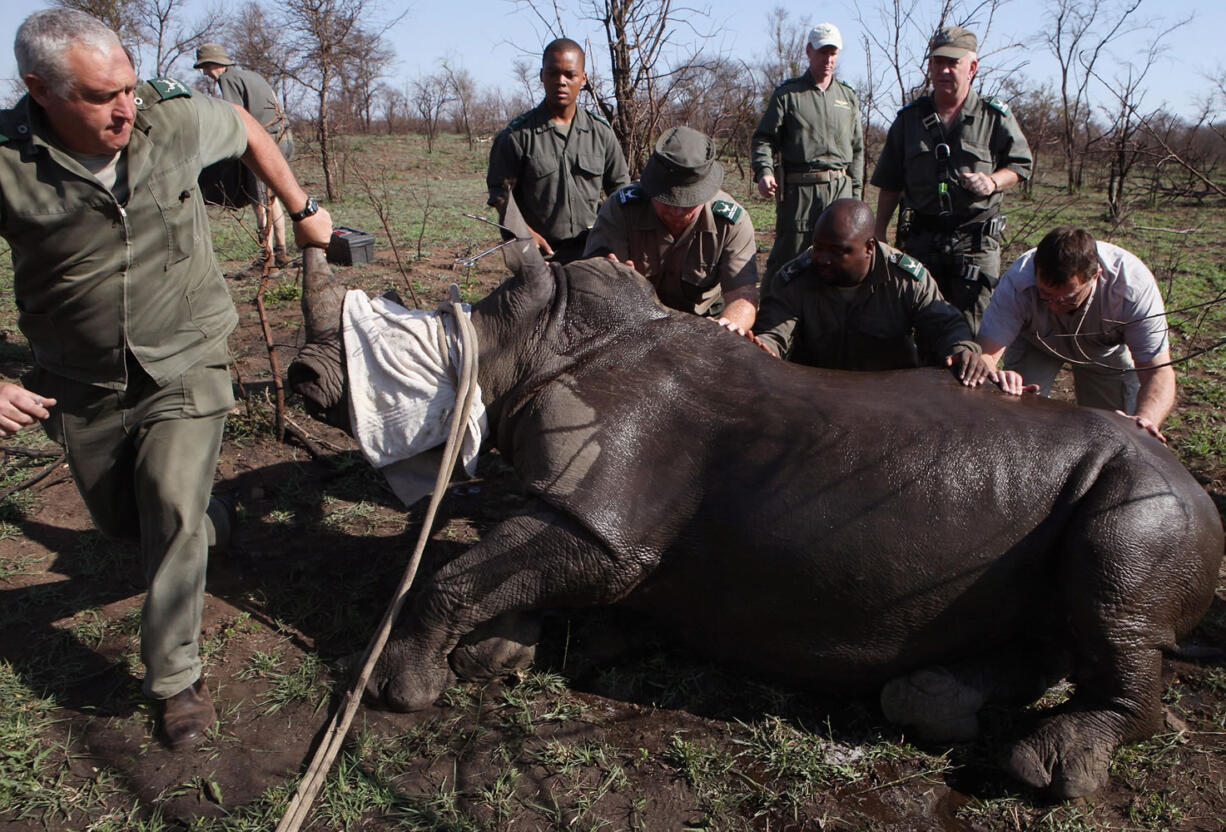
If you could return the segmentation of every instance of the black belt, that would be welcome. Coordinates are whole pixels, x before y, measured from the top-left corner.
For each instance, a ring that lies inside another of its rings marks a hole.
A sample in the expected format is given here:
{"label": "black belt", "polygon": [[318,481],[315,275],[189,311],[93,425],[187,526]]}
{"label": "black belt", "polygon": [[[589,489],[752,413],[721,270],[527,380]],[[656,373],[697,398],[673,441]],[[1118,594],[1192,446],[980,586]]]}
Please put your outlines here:
{"label": "black belt", "polygon": [[970,218],[954,216],[943,216],[922,214],[917,212],[912,215],[911,222],[911,228],[915,230],[937,232],[959,232],[968,233],[985,230],[984,227],[994,222],[1000,215],[997,210],[991,209],[977,214]]}

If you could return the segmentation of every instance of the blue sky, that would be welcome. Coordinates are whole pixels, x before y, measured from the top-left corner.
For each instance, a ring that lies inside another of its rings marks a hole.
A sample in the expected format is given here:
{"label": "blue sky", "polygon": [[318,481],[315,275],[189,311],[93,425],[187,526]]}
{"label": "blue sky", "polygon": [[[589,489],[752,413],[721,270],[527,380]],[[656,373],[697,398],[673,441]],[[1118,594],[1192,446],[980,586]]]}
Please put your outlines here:
{"label": "blue sky", "polygon": [[[370,19],[389,19],[408,9],[402,21],[387,34],[398,55],[393,81],[403,82],[435,70],[443,57],[470,71],[482,87],[494,86],[509,90],[516,85],[511,66],[518,57],[535,61],[547,34],[526,7],[507,0],[461,0],[449,4],[438,0],[416,0],[412,3],[385,0],[381,10]],[[1144,110],[1163,105],[1190,116],[1211,86],[1203,76],[1226,67],[1226,50],[1221,45],[1222,32],[1226,32],[1226,4],[1218,0],[1143,0],[1139,15],[1170,23],[1194,14],[1193,22],[1168,36],[1169,53],[1149,75]],[[768,49],[767,12],[776,4],[787,10],[794,21],[813,23],[825,20],[840,26],[846,42],[838,74],[853,86],[863,81],[866,69],[859,43],[862,29],[853,4],[813,4],[785,0],[779,3],[749,3],[742,0],[694,0],[680,5],[709,8],[710,14],[693,17],[695,26],[714,35],[705,42],[707,49],[752,62]],[[1055,82],[1056,65],[1037,40],[1043,23],[1042,2],[1012,0],[1006,4],[982,48],[985,65],[1026,65],[1021,69],[1032,82]],[[8,0],[0,25],[0,78],[17,76],[10,46],[16,27],[27,14],[49,4],[43,0]],[[1116,46],[1107,65],[1140,58],[1154,32],[1166,27],[1160,24],[1138,32]],[[602,34],[598,23],[570,18],[568,36],[597,43],[589,60],[598,68],[608,61],[598,48]],[[1014,41],[1027,44],[993,56],[994,50]],[[178,75],[190,78],[196,73],[183,64]],[[579,7],[573,0],[561,0],[561,5]],[[935,0],[924,0],[925,7],[937,7]],[[868,14],[871,7],[864,1],[858,5]],[[189,0],[203,7],[207,0]]]}

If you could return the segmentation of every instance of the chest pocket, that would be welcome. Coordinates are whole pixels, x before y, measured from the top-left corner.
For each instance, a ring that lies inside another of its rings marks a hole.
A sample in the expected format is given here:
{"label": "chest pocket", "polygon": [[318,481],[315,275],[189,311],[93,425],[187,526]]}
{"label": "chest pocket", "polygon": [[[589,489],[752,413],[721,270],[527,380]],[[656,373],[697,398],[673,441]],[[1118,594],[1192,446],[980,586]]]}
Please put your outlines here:
{"label": "chest pocket", "polygon": [[990,149],[986,143],[964,140],[960,147],[959,169],[967,169],[980,172],[990,173],[995,170]]}
{"label": "chest pocket", "polygon": [[198,161],[188,160],[151,178],[148,185],[164,225],[167,239],[167,269],[191,256],[194,247],[197,224],[197,205],[200,201],[197,182],[193,173],[198,170]]}
{"label": "chest pocket", "polygon": [[594,152],[585,152],[576,156],[573,162],[572,169],[576,176],[588,179],[595,179],[601,177],[604,171],[604,159]]}
{"label": "chest pocket", "polygon": [[861,315],[857,322],[857,329],[863,336],[884,342],[903,339],[908,337],[910,332],[900,317],[889,317],[871,314]]}

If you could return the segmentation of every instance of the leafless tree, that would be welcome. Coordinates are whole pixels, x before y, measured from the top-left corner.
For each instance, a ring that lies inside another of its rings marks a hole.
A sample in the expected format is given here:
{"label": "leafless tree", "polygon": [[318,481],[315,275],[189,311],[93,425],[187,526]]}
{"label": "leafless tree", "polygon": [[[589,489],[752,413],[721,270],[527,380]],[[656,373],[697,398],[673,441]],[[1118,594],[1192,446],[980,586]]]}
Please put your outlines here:
{"label": "leafless tree", "polygon": [[1078,191],[1082,187],[1085,167],[1092,149],[1102,136],[1089,125],[1091,106],[1089,92],[1091,79],[1108,46],[1125,35],[1146,25],[1135,16],[1143,0],[1049,0],[1047,25],[1042,36],[1047,48],[1056,59],[1059,67],[1059,85],[1063,131],[1062,141],[1066,164],[1067,184],[1070,191]]}
{"label": "leafless tree", "polygon": [[155,72],[158,77],[170,76],[172,66],[182,57],[191,55],[198,45],[212,38],[215,32],[222,27],[225,17],[219,7],[208,8],[189,22],[182,22],[186,12],[186,0],[138,0],[136,7],[138,15],[138,28],[143,42],[153,50],[155,62]]}
{"label": "leafless tree", "polygon": [[432,74],[413,81],[409,98],[420,120],[422,130],[427,138],[427,152],[431,153],[438,134],[441,117],[451,100],[447,80],[442,74]]}
{"label": "leafless tree", "polygon": [[463,132],[470,148],[474,146],[473,127],[473,110],[477,93],[476,84],[471,74],[465,69],[455,66],[453,58],[443,59],[441,70],[449,91],[455,123],[459,132]]}
{"label": "leafless tree", "polygon": [[293,60],[286,68],[287,74],[314,94],[317,106],[316,132],[328,199],[335,200],[340,196],[334,165],[330,116],[330,97],[344,78],[345,70],[356,61],[362,61],[373,44],[380,43],[385,32],[403,17],[403,13],[379,29],[368,29],[365,23],[374,18],[376,10],[374,0],[286,0],[282,10],[283,29]]}

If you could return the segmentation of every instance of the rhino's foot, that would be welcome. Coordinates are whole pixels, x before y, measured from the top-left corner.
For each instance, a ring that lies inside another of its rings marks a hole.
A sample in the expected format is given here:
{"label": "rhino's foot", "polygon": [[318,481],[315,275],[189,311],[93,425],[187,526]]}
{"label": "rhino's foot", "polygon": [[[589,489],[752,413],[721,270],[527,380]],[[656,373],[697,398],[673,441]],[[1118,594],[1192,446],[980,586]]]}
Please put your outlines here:
{"label": "rhino's foot", "polygon": [[462,638],[450,657],[451,668],[459,678],[469,681],[487,681],[530,666],[534,660],[536,644],[540,636],[541,623],[539,616],[526,613],[509,613],[483,625]]}
{"label": "rhino's foot", "polygon": [[1046,790],[1055,798],[1065,800],[1087,796],[1102,788],[1107,783],[1109,764],[1117,742],[1114,732],[1105,728],[1094,712],[1074,712],[1047,718],[1035,732],[1011,746],[1003,765],[1008,774],[1033,788]]}
{"label": "rhino's foot", "polygon": [[375,703],[392,710],[403,712],[421,710],[429,707],[437,700],[441,693],[455,683],[455,676],[445,661],[427,668],[426,663],[408,662],[389,662],[388,656],[380,660],[366,686],[366,696]]}
{"label": "rhino's foot", "polygon": [[979,734],[978,713],[987,699],[987,692],[966,677],[941,667],[923,669],[891,680],[883,687],[880,698],[881,707],[886,719],[892,723],[910,728],[923,739],[932,742],[964,742],[974,740]]}

